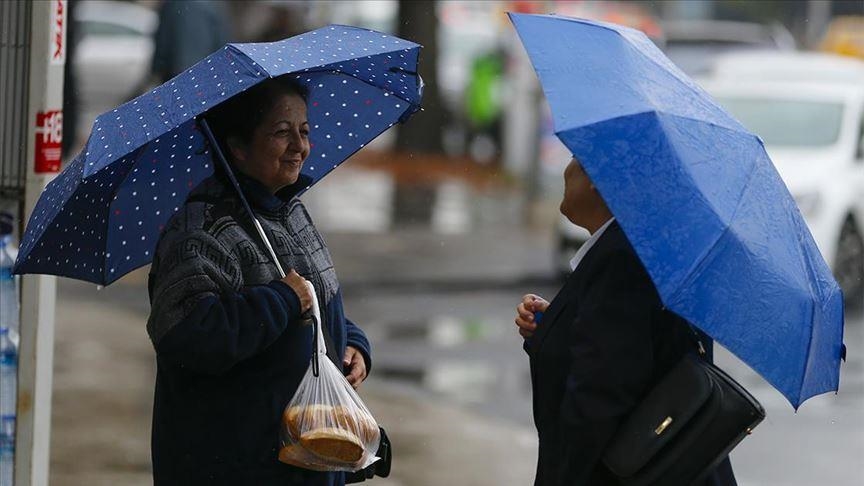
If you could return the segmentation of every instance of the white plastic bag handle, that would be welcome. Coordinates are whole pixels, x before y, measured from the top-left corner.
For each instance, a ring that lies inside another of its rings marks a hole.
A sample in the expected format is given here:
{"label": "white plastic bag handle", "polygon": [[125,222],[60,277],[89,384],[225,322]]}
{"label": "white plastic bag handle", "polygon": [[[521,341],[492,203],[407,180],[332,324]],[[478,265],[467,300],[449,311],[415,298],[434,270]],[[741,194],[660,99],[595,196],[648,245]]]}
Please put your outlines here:
{"label": "white plastic bag handle", "polygon": [[306,281],[306,285],[312,297],[311,313],[314,321],[313,323],[316,327],[315,331],[316,335],[316,354],[321,355],[326,355],[326,345],[324,340],[321,325],[320,310],[316,292],[314,287],[311,282]]}
{"label": "white plastic bag handle", "polygon": [[327,352],[325,343],[320,315],[320,310],[316,292],[311,282],[306,281],[307,288],[312,297],[311,311],[314,328],[315,349],[312,355],[312,367],[314,376],[318,377],[320,372],[319,361],[321,358],[328,359],[326,356]]}

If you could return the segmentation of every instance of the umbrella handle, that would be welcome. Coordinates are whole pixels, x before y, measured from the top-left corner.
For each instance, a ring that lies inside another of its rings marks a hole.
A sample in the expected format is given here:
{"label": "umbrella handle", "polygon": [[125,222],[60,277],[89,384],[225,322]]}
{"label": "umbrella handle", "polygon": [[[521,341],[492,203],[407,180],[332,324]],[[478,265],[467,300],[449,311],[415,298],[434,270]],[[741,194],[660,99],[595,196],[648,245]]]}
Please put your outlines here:
{"label": "umbrella handle", "polygon": [[281,278],[285,278],[286,273],[280,263],[274,250],[259,221],[256,216],[252,214],[252,218],[257,231],[262,239],[272,259],[276,266]]}
{"label": "umbrella handle", "polygon": [[270,241],[255,214],[252,210],[239,185],[239,184],[211,130],[207,121],[204,117],[199,117],[198,122],[207,137],[211,147],[216,155],[216,158],[225,170],[229,179],[236,190],[243,205],[252,220],[257,231],[269,253],[281,277],[284,278],[286,274],[279,261]]}
{"label": "umbrella handle", "polygon": [[[268,251],[282,278],[287,276],[262,226],[252,210],[220,148],[205,118],[200,117],[198,121],[207,137],[219,161],[222,165],[236,190],[259,235]],[[315,345],[315,349],[312,355],[313,374],[317,377],[319,372],[319,355],[326,355],[326,346],[321,327],[320,311],[316,292],[312,283],[307,281],[307,286],[312,298],[311,312],[314,328],[313,332]]]}

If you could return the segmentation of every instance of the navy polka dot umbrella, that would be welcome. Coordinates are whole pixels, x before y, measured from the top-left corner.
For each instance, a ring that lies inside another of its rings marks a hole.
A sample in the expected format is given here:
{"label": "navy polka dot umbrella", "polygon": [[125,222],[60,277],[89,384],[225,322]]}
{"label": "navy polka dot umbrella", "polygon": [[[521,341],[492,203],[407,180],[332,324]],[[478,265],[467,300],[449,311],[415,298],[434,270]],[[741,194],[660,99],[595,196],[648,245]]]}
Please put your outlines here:
{"label": "navy polka dot umbrella", "polygon": [[390,35],[354,27],[333,25],[273,43],[229,44],[166,83],[97,118],[85,148],[44,191],[28,222],[14,271],[19,274],[34,273],[58,275],[106,285],[134,269],[150,262],[161,231],[192,189],[213,173],[214,161],[207,138],[197,125],[196,117],[229,98],[270,77],[287,75],[307,88],[311,152],[301,171],[313,184],[378,135],[418,111],[423,85],[416,73],[420,45]]}

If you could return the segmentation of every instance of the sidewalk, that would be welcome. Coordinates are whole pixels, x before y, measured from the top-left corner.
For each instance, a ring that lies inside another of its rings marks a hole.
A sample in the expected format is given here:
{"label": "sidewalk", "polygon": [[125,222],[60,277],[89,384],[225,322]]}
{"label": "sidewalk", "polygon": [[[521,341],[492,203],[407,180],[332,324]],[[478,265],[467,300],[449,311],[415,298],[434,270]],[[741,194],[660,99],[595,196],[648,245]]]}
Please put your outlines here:
{"label": "sidewalk", "polygon": [[491,227],[462,234],[438,234],[422,229],[407,229],[386,233],[355,234],[341,233],[325,234],[342,286],[353,291],[362,291],[367,287],[415,290],[430,286],[460,288],[506,286],[526,281],[549,280],[555,276],[553,238],[546,234],[521,232],[514,228]]}
{"label": "sidewalk", "polygon": [[[153,352],[145,331],[147,304],[145,288],[131,280],[100,290],[93,285],[62,279],[58,291],[51,461],[51,482],[53,486],[77,485],[100,486],[151,485],[149,448],[154,372]],[[533,430],[505,424],[438,402],[431,402],[371,378],[363,390],[364,399],[388,431],[394,443],[395,457],[391,479],[370,481],[366,484],[425,486],[448,484],[485,486],[530,483],[536,454]]]}
{"label": "sidewalk", "polygon": [[[303,197],[305,204],[327,242],[343,286],[354,288],[375,287],[404,288],[450,285],[468,287],[473,285],[499,286],[527,280],[548,280],[556,276],[555,247],[557,241],[554,232],[558,219],[558,197],[547,197],[526,208],[525,196],[517,183],[508,179],[501,170],[439,157],[419,156],[406,159],[404,155],[369,152],[361,159],[362,151]],[[395,193],[400,187],[404,191],[419,191],[421,195],[415,203],[424,203],[431,213],[419,214],[408,223],[396,220],[398,202]]]}

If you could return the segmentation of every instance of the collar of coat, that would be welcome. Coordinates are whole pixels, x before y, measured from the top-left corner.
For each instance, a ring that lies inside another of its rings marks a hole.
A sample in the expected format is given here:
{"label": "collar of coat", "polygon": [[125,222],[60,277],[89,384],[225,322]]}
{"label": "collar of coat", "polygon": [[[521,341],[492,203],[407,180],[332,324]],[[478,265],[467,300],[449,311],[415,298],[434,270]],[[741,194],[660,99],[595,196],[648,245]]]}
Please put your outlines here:
{"label": "collar of coat", "polygon": [[[276,213],[280,211],[303,189],[309,186],[312,181],[311,177],[301,174],[295,183],[280,190],[275,194],[271,193],[267,187],[259,181],[244,174],[232,166],[236,178],[248,202],[253,209],[268,212]],[[221,179],[230,187],[232,187],[225,174],[219,171],[217,175]]]}

